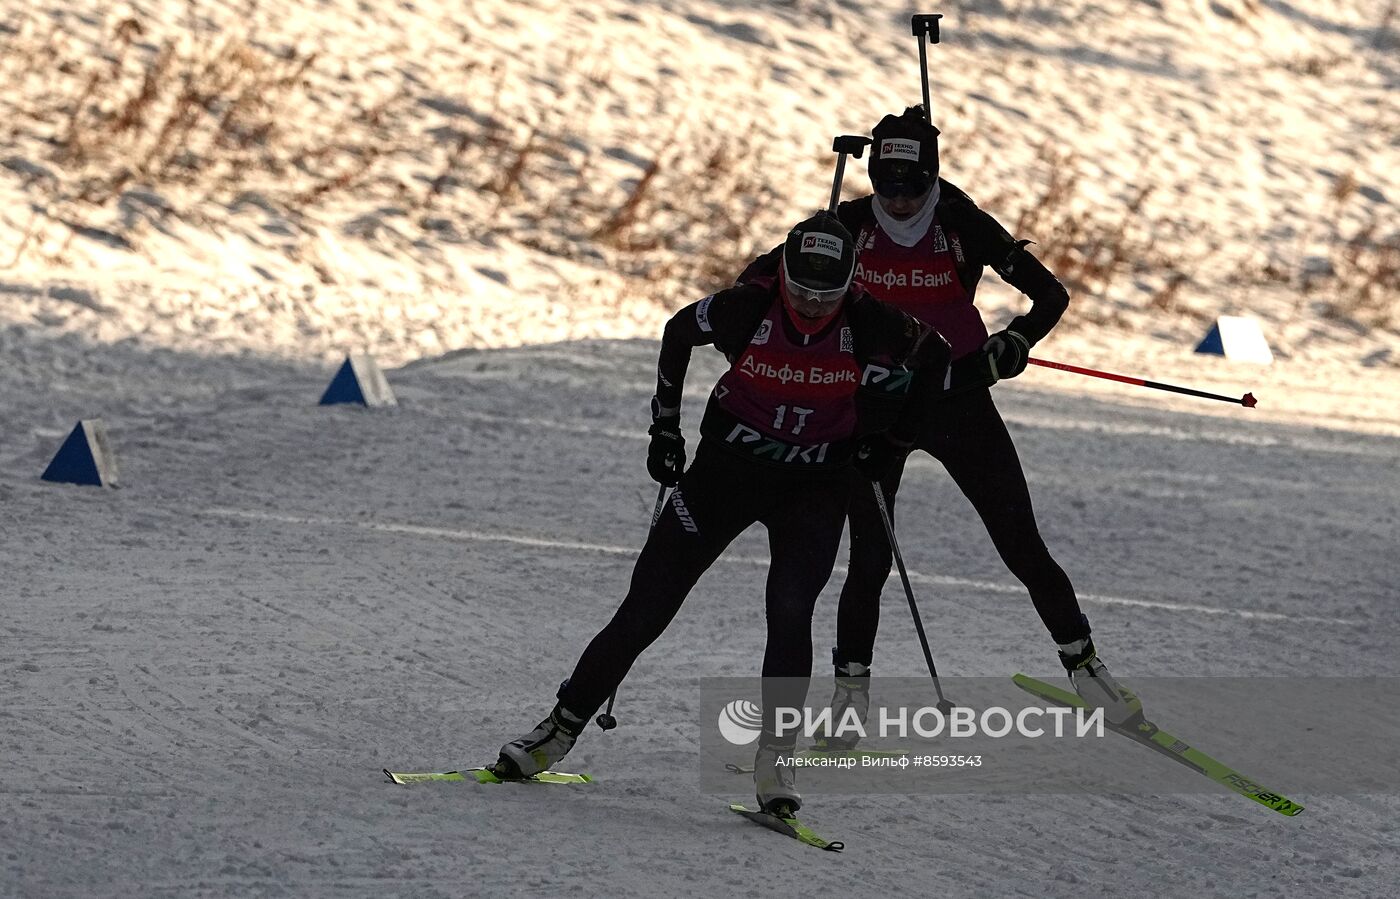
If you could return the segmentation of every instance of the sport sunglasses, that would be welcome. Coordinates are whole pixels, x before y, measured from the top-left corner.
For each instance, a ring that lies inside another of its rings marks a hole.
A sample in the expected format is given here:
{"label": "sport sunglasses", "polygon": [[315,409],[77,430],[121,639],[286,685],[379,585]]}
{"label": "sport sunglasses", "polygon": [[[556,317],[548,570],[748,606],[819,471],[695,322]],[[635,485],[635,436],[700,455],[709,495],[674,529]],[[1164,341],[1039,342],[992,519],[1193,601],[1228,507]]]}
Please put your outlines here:
{"label": "sport sunglasses", "polygon": [[886,198],[897,198],[901,197],[916,198],[928,192],[931,187],[931,180],[925,176],[921,175],[916,177],[900,181],[888,180],[878,180],[874,182],[874,189],[877,194]]}

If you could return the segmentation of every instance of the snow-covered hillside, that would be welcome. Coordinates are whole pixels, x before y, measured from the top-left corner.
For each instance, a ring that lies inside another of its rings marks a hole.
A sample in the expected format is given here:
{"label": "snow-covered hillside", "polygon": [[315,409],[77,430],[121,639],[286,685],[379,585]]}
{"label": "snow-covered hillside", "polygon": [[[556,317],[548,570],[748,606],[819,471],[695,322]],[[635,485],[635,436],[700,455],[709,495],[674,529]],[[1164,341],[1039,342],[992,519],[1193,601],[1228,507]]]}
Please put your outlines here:
{"label": "snow-covered hillside", "polygon": [[[832,134],[862,131],[920,96],[916,51],[904,2],[734,4],[718,0],[608,1],[576,7],[546,2],[246,2],[8,3],[3,27],[0,240],[5,320],[38,329],[220,352],[244,348],[305,358],[368,345],[392,363],[466,346],[499,346],[585,336],[650,336],[666,310],[726,282],[746,258],[826,199]],[[935,118],[945,134],[945,173],[1038,247],[1075,290],[1076,309],[1062,328],[1113,346],[1130,332],[1185,345],[1218,313],[1256,313],[1286,358],[1393,370],[1398,354],[1395,321],[1400,145],[1395,4],[1374,0],[1313,4],[1253,0],[963,1],[944,5],[943,43],[931,50]],[[982,300],[999,319],[1016,300],[994,288]],[[853,167],[847,192],[867,190],[862,166]]]}

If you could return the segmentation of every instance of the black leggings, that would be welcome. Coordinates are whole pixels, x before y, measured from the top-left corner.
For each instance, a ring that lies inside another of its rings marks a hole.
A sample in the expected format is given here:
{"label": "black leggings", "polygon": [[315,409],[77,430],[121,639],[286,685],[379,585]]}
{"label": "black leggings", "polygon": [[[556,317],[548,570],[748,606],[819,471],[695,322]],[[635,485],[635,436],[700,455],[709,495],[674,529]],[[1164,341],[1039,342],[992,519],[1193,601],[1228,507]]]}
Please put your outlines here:
{"label": "black leggings", "polygon": [[[1088,635],[1090,630],[1068,577],[1049,553],[1038,531],[1025,478],[1014,445],[986,387],[942,399],[930,407],[915,445],[940,461],[976,510],[1006,566],[1026,587],[1036,610],[1056,643],[1068,643]],[[849,511],[851,534],[850,566],[839,604],[836,661],[870,664],[878,625],[880,592],[890,573],[892,556],[869,482],[854,476]],[[902,463],[881,483],[892,515],[903,468]]]}
{"label": "black leggings", "polygon": [[573,714],[589,719],[624,678],[637,657],[665,631],[694,585],[735,537],[756,521],[767,526],[771,557],[766,592],[767,645],[762,669],[764,718],[771,732],[771,711],[779,706],[802,707],[812,662],[811,621],[815,603],[834,566],[844,525],[849,480],[842,474],[796,474],[729,456],[702,443],[695,460],[669,498],[636,563],[628,593],[609,623],[591,640],[559,695],[560,703]]}

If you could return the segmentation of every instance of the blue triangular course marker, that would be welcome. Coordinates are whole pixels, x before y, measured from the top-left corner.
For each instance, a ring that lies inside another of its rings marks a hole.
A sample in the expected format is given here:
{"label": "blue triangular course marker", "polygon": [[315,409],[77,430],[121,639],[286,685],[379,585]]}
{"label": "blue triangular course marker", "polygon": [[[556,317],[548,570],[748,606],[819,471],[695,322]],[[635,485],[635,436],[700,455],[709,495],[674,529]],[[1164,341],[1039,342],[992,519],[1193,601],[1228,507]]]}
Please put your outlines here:
{"label": "blue triangular course marker", "polygon": [[350,360],[347,358],[324,392],[318,405],[326,405],[348,403],[365,404],[365,399],[355,375]]}
{"label": "blue triangular course marker", "polygon": [[1223,343],[1218,322],[1212,326],[1211,329],[1195,349],[1195,353],[1203,353],[1219,355],[1225,355]]}
{"label": "blue triangular course marker", "polygon": [[1271,365],[1273,356],[1258,320],[1247,316],[1219,316],[1194,352],[1219,355],[1233,361]]}
{"label": "blue triangular course marker", "polygon": [[350,354],[327,387],[320,400],[318,405],[357,404],[371,407],[396,405],[396,400],[385,376],[371,356],[360,354]]}
{"label": "blue triangular course marker", "polygon": [[98,486],[116,486],[117,470],[114,457],[110,449],[104,424],[100,419],[80,420],[41,476],[42,480],[54,482]]}

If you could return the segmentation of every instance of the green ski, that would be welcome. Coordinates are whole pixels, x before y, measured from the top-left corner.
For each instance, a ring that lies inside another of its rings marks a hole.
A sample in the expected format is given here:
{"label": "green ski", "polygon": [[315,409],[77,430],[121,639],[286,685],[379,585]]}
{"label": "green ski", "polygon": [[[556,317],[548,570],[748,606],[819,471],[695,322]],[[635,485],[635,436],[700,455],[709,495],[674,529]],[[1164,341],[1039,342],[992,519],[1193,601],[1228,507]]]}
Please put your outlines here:
{"label": "green ski", "polygon": [[[1303,806],[1265,788],[1256,782],[1161,729],[1153,723],[1144,719],[1132,726],[1119,726],[1105,721],[1105,728],[1128,738],[1182,764],[1237,793],[1286,816],[1297,816],[1304,810]],[[1055,704],[1075,708],[1086,708],[1084,701],[1074,693],[1022,674],[1015,674],[1013,680],[1017,686],[1032,694]]]}
{"label": "green ski", "polygon": [[741,804],[731,803],[728,809],[760,825],[793,838],[805,844],[828,851],[841,852],[844,848],[844,843],[837,841],[828,841],[820,836],[791,816],[780,817],[763,811],[750,809]]}
{"label": "green ski", "polygon": [[585,774],[548,771],[541,772],[531,777],[517,780],[502,779],[488,768],[482,767],[458,771],[409,773],[405,772],[393,772],[384,768],[384,773],[390,781],[399,784],[413,784],[431,782],[457,782],[471,780],[481,783],[538,783],[561,784],[584,784],[593,782],[592,775]]}

